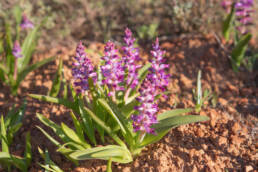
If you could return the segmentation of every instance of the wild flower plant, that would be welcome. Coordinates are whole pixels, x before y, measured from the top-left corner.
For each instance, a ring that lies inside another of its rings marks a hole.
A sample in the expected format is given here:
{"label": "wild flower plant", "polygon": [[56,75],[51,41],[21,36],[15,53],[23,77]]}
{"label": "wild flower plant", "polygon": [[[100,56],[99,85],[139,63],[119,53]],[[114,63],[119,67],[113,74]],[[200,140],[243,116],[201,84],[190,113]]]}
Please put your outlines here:
{"label": "wild flower plant", "polygon": [[[38,36],[38,32],[44,21],[41,22],[38,26],[34,27],[34,25],[25,14],[21,15],[21,9],[17,6],[14,10],[14,14],[16,21],[16,34],[12,36],[12,28],[9,21],[10,19],[9,15],[5,14],[5,16],[3,16],[5,25],[4,37],[2,38],[1,42],[3,42],[2,49],[3,51],[0,57],[0,80],[7,85],[10,86],[12,94],[16,95],[18,88],[20,84],[24,79],[27,75],[30,72],[49,62],[55,58],[48,58],[34,64],[29,65],[32,54],[35,48]],[[25,34],[23,30],[27,29],[25,38],[21,41],[21,34]]]}
{"label": "wild flower plant", "polygon": [[25,113],[26,105],[26,100],[23,105],[22,105],[17,112],[13,107],[11,111],[10,110],[5,119],[2,115],[0,124],[1,128],[0,129],[1,133],[0,134],[2,150],[0,153],[0,162],[2,167],[9,172],[10,171],[12,170],[11,166],[14,166],[23,172],[27,172],[31,161],[31,152],[30,135],[28,132],[26,135],[26,148],[24,153],[24,157],[20,157],[12,154],[11,153],[9,148],[13,141],[14,136],[17,131],[21,128],[22,124],[22,120]]}
{"label": "wild flower plant", "polygon": [[254,3],[253,0],[223,0],[222,3],[222,7],[226,10],[228,14],[223,24],[223,35],[227,42],[228,41],[230,37],[232,32],[233,32],[234,38],[234,47],[231,54],[231,59],[233,70],[237,72],[240,66],[244,61],[246,51],[248,47],[248,44],[251,39],[252,36],[248,29],[251,24],[252,26],[252,13],[254,12],[253,7]]}
{"label": "wild flower plant", "polygon": [[[51,128],[61,139],[63,144],[56,140],[41,128],[38,127],[49,139],[53,143],[58,147],[57,151],[62,153],[69,159],[76,163],[78,160],[93,159],[99,159],[108,160],[108,169],[111,169],[111,162],[127,163],[132,161],[134,156],[138,155],[144,147],[158,141],[169,132],[173,128],[185,124],[208,120],[209,118],[205,116],[189,115],[180,115],[183,113],[190,112],[192,109],[174,109],[160,114],[158,106],[160,97],[163,96],[167,88],[170,76],[165,72],[169,66],[165,64],[164,51],[160,48],[158,38],[154,44],[151,53],[153,57],[150,62],[143,66],[138,65],[137,61],[140,57],[139,50],[134,44],[134,39],[131,32],[127,27],[124,38],[125,44],[120,51],[116,48],[114,43],[109,40],[106,44],[104,54],[99,65],[95,67],[85,52],[85,49],[81,41],[77,47],[72,71],[73,77],[73,86],[71,86],[72,100],[65,98],[59,98],[48,96],[31,94],[30,96],[37,99],[54,103],[61,104],[72,110],[71,115],[74,124],[75,130],[63,123],[60,125],[56,124],[42,115],[37,114],[38,119],[47,126]],[[104,146],[93,147],[100,144]]]}

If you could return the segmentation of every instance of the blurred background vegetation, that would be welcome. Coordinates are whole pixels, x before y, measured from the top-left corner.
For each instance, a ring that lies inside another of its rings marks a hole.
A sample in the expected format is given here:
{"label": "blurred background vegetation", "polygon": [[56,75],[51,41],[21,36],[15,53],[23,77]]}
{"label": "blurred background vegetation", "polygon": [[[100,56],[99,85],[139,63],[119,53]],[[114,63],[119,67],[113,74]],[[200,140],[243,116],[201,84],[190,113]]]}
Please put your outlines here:
{"label": "blurred background vegetation", "polygon": [[[56,42],[65,44],[69,44],[69,41],[77,41],[81,39],[85,40],[104,41],[109,39],[120,40],[125,27],[130,27],[141,41],[140,43],[144,43],[152,39],[157,35],[165,40],[178,35],[183,34],[210,33],[212,32],[221,33],[221,24],[225,13],[220,6],[220,0],[1,0],[0,5],[1,12],[9,12],[16,5],[21,6],[26,14],[36,23],[39,23],[45,16],[49,16],[43,32],[42,40],[45,45],[54,45]],[[0,26],[3,26],[1,20]]]}

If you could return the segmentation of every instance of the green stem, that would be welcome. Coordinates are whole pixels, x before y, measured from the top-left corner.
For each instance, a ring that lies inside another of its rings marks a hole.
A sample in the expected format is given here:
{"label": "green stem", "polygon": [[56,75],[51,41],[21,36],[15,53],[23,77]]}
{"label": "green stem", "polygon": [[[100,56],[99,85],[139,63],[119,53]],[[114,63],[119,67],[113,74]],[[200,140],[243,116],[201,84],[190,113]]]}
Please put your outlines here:
{"label": "green stem", "polygon": [[112,172],[112,159],[111,157],[108,161],[107,166],[107,172]]}

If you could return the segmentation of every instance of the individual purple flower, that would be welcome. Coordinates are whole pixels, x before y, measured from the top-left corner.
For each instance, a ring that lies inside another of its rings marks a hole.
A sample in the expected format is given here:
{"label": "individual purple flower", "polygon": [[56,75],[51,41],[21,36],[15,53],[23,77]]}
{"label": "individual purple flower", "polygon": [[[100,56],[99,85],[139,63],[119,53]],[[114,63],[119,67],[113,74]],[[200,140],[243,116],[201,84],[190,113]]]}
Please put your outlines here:
{"label": "individual purple flower", "polygon": [[155,95],[152,93],[155,92],[155,88],[152,84],[151,81],[146,78],[143,83],[140,89],[139,88],[140,95],[137,99],[138,102],[140,102],[140,105],[135,107],[135,111],[136,110],[140,113],[136,115],[132,115],[131,118],[133,120],[133,124],[134,132],[140,131],[152,134],[155,134],[155,130],[152,128],[151,127],[153,124],[158,123],[156,115],[158,108],[157,104],[154,103],[155,99]]}
{"label": "individual purple flower", "polygon": [[34,25],[29,19],[26,15],[27,14],[23,14],[22,16],[22,20],[20,26],[22,29],[33,28],[34,28]]}
{"label": "individual purple flower", "polygon": [[125,67],[126,68],[128,72],[127,81],[126,81],[128,86],[129,84],[131,88],[135,88],[135,87],[138,83],[138,77],[137,70],[140,66],[141,65],[136,65],[136,61],[140,59],[139,56],[139,49],[134,47],[135,38],[133,38],[132,33],[130,29],[126,28],[125,33],[124,41],[126,45],[126,46],[123,47],[124,55],[123,59]]}
{"label": "individual purple flower", "polygon": [[114,96],[116,91],[124,90],[124,87],[120,85],[124,82],[124,71],[123,62],[119,55],[118,56],[118,51],[119,50],[115,49],[114,43],[110,41],[109,40],[106,44],[105,49],[105,56],[101,58],[104,60],[105,64],[101,66],[101,70],[104,77],[104,78],[102,81],[103,84],[107,84],[110,88],[109,96]]}
{"label": "individual purple flower", "polygon": [[88,79],[91,78],[93,79],[94,83],[97,81],[97,75],[95,71],[94,73],[94,68],[92,64],[85,51],[85,47],[83,45],[81,40],[76,49],[76,54],[74,58],[75,58],[76,62],[73,63],[72,76],[73,74],[74,84],[75,88],[76,86],[76,91],[79,93],[85,91],[89,89]]}
{"label": "individual purple flower", "polygon": [[23,56],[22,53],[22,52],[19,42],[16,40],[14,43],[14,45],[12,51],[13,56],[15,56],[17,58],[21,58]]}
{"label": "individual purple flower", "polygon": [[232,0],[223,0],[221,3],[222,8],[228,13],[230,12],[230,9],[233,3]]}

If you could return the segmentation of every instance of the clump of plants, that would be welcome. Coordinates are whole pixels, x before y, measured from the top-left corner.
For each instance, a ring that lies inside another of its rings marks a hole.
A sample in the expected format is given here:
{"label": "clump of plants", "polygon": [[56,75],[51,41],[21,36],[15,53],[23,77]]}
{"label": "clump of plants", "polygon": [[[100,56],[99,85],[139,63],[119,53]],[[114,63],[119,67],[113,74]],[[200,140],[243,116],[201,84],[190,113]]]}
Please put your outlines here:
{"label": "clump of plants", "polygon": [[26,144],[25,148],[24,157],[22,157],[15,155],[11,154],[10,150],[10,146],[13,142],[14,137],[17,132],[18,132],[22,125],[22,120],[25,113],[26,105],[26,100],[23,105],[17,110],[13,107],[6,116],[5,119],[1,113],[0,131],[1,147],[0,157],[0,161],[2,168],[3,168],[9,172],[12,171],[12,166],[14,166],[23,172],[27,172],[32,158],[31,152],[30,135],[28,132],[26,135]]}
{"label": "clump of plants", "polygon": [[[2,17],[4,21],[5,28],[4,33],[0,38],[0,80],[5,84],[9,86],[13,95],[16,95],[18,88],[20,84],[28,74],[30,72],[49,62],[55,58],[48,58],[38,62],[31,65],[29,64],[31,59],[32,54],[35,49],[38,36],[38,32],[40,28],[43,24],[45,20],[42,21],[39,25],[35,26],[33,22],[29,19],[25,13],[22,14],[21,7],[20,9],[18,6],[13,9],[13,14],[16,20],[16,26],[12,27],[9,21],[9,14],[2,14],[1,18]],[[13,28],[15,28],[15,34],[13,34]]]}
{"label": "clump of plants", "polygon": [[[254,3],[253,0],[235,0],[237,1],[229,0],[223,0],[222,2],[222,6],[228,14],[225,19],[224,23],[223,24],[223,35],[226,41],[229,41],[230,38],[233,37],[233,48],[231,54],[231,61],[232,67],[235,72],[237,72],[242,64],[245,64],[245,66],[250,66],[250,62],[254,63],[258,56],[255,54],[251,53],[251,57],[247,58],[244,57],[247,57],[248,44],[252,37],[252,35],[249,31],[249,28],[252,24],[252,14],[254,11],[253,7]],[[253,64],[251,67],[248,68],[252,68]]]}
{"label": "clump of plants", "polygon": [[76,164],[79,160],[94,159],[100,159],[109,161],[107,169],[111,170],[111,162],[126,163],[132,162],[135,156],[139,155],[144,147],[158,141],[164,136],[173,128],[185,124],[196,122],[205,121],[209,119],[208,117],[195,115],[182,115],[183,113],[190,112],[192,109],[175,109],[161,113],[159,113],[159,103],[160,97],[166,98],[166,92],[170,77],[165,71],[169,66],[163,57],[165,52],[161,50],[158,39],[154,42],[151,53],[152,57],[150,61],[143,66],[139,65],[137,61],[140,59],[139,49],[133,45],[136,43],[131,31],[127,28],[125,31],[124,41],[124,45],[121,49],[117,49],[114,43],[109,40],[106,44],[104,54],[99,65],[94,66],[85,52],[85,48],[81,42],[78,44],[72,70],[73,80],[73,84],[70,88],[72,94],[72,99],[49,96],[30,94],[31,97],[45,101],[63,105],[72,110],[71,115],[75,130],[62,123],[59,125],[40,114],[37,114],[38,119],[44,124],[52,129],[62,142],[58,141],[40,127],[38,127],[52,143],[58,147],[57,151],[61,153]]}

